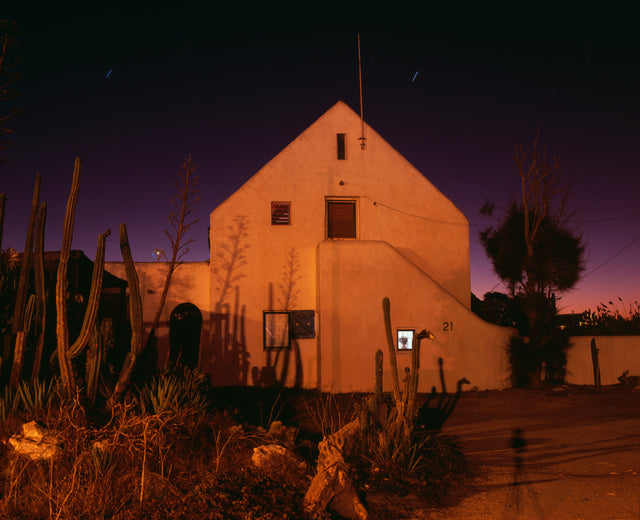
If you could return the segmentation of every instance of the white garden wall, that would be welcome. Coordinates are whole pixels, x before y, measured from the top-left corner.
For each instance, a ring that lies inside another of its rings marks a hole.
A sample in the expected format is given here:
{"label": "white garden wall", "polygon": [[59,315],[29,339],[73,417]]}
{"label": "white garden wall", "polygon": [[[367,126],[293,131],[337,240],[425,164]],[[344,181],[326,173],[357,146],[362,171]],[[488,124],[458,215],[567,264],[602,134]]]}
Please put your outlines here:
{"label": "white garden wall", "polygon": [[[596,344],[599,351],[599,362],[602,385],[618,384],[618,377],[624,372],[628,370],[630,375],[640,375],[640,336],[595,336]],[[593,336],[571,337],[573,347],[568,353],[566,383],[594,385],[594,376],[590,342]]]}

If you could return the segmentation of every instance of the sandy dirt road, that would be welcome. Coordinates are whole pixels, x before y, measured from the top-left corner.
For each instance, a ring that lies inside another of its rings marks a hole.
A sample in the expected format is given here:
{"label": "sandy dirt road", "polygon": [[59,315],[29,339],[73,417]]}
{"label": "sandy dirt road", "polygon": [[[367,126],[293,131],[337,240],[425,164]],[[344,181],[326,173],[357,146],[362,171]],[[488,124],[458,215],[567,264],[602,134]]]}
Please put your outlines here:
{"label": "sandy dirt road", "polygon": [[587,387],[568,387],[563,390],[515,390],[467,393],[461,398],[456,409],[443,430],[443,434],[454,435],[460,439],[466,452],[483,465],[484,476],[467,489],[459,503],[446,509],[438,510],[420,507],[418,503],[411,504],[411,496],[404,499],[406,510],[393,518],[424,519],[509,520],[513,519],[570,520],[640,520],[640,390],[617,386],[598,390]]}

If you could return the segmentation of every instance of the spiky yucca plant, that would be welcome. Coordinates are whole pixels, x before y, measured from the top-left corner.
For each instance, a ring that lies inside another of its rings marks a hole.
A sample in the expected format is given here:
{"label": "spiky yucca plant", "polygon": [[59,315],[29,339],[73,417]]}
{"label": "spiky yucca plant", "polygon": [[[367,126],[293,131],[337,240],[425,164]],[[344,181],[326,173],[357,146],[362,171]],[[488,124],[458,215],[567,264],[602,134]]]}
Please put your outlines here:
{"label": "spiky yucca plant", "polygon": [[57,385],[57,379],[52,379],[47,382],[46,381],[36,380],[32,382],[27,380],[22,380],[19,385],[17,391],[17,395],[19,396],[20,404],[24,410],[28,412],[47,409],[50,404]]}
{"label": "spiky yucca plant", "polygon": [[364,448],[371,462],[386,473],[402,473],[409,474],[415,471],[421,461],[419,440],[414,439],[414,425],[415,403],[418,387],[420,351],[420,344],[423,339],[433,339],[434,335],[426,329],[415,334],[412,345],[412,353],[411,368],[405,368],[404,388],[401,392],[396,356],[396,346],[393,338],[390,314],[390,301],[386,296],[383,300],[383,314],[392,380],[392,393],[390,397],[385,396],[382,389],[383,353],[379,349],[375,355],[375,390],[362,409],[360,415],[360,424]]}

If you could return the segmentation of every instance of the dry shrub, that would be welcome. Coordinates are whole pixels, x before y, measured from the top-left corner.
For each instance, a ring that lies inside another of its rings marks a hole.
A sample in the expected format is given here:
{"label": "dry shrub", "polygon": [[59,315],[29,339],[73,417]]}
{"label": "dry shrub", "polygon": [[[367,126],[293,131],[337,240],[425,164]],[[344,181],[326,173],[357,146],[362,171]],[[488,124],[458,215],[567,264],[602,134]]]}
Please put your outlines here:
{"label": "dry shrub", "polygon": [[[0,518],[24,519],[171,518],[250,518],[259,511],[257,518],[272,518],[266,512],[274,503],[278,504],[272,517],[287,518],[302,500],[290,501],[306,491],[307,477],[284,467],[269,474],[253,471],[250,459],[255,446],[265,440],[254,431],[250,433],[235,425],[228,415],[169,411],[145,415],[133,399],[121,404],[98,424],[84,412],[79,397],[62,399],[61,405],[39,414],[38,420],[59,437],[61,454],[52,461],[33,461],[18,456],[2,444],[0,460],[7,469],[0,476]],[[7,437],[19,431],[26,417],[14,417],[3,423],[0,429]],[[208,511],[203,510],[208,504],[216,504]]]}
{"label": "dry shrub", "polygon": [[[169,411],[153,414],[143,414],[137,401],[129,400],[115,408],[109,415],[101,417],[86,415],[79,398],[63,398],[59,405],[26,417],[12,417],[0,425],[0,432],[5,438],[19,431],[22,423],[36,416],[42,424],[57,434],[61,441],[61,456],[52,461],[32,461],[16,456],[5,444],[0,444],[0,463],[5,469],[0,475],[0,519],[139,519],[236,519],[305,518],[300,505],[310,482],[306,470],[290,464],[277,464],[268,470],[254,468],[250,459],[256,445],[274,442],[252,425],[238,426],[229,413],[194,414]],[[354,476],[362,489],[391,491],[418,490],[430,495],[452,489],[459,480],[467,462],[452,442],[439,442],[436,436],[430,442],[420,443],[420,450],[415,453],[416,469],[410,478],[390,482],[391,476],[373,472],[369,462],[360,458],[360,466],[354,466]],[[339,421],[352,411],[353,396],[336,396],[316,403],[322,418],[314,427],[319,430],[331,423],[330,416]],[[305,410],[305,403],[299,402],[296,410]],[[306,423],[315,422],[307,416]]]}

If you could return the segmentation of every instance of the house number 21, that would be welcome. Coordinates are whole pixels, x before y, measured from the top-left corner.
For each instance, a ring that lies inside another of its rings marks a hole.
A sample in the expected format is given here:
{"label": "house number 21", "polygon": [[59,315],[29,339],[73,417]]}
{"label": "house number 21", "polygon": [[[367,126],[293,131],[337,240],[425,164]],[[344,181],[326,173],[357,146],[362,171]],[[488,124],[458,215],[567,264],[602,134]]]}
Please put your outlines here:
{"label": "house number 21", "polygon": [[443,322],[443,331],[448,332],[452,332],[453,330],[453,322],[451,321],[447,321]]}

